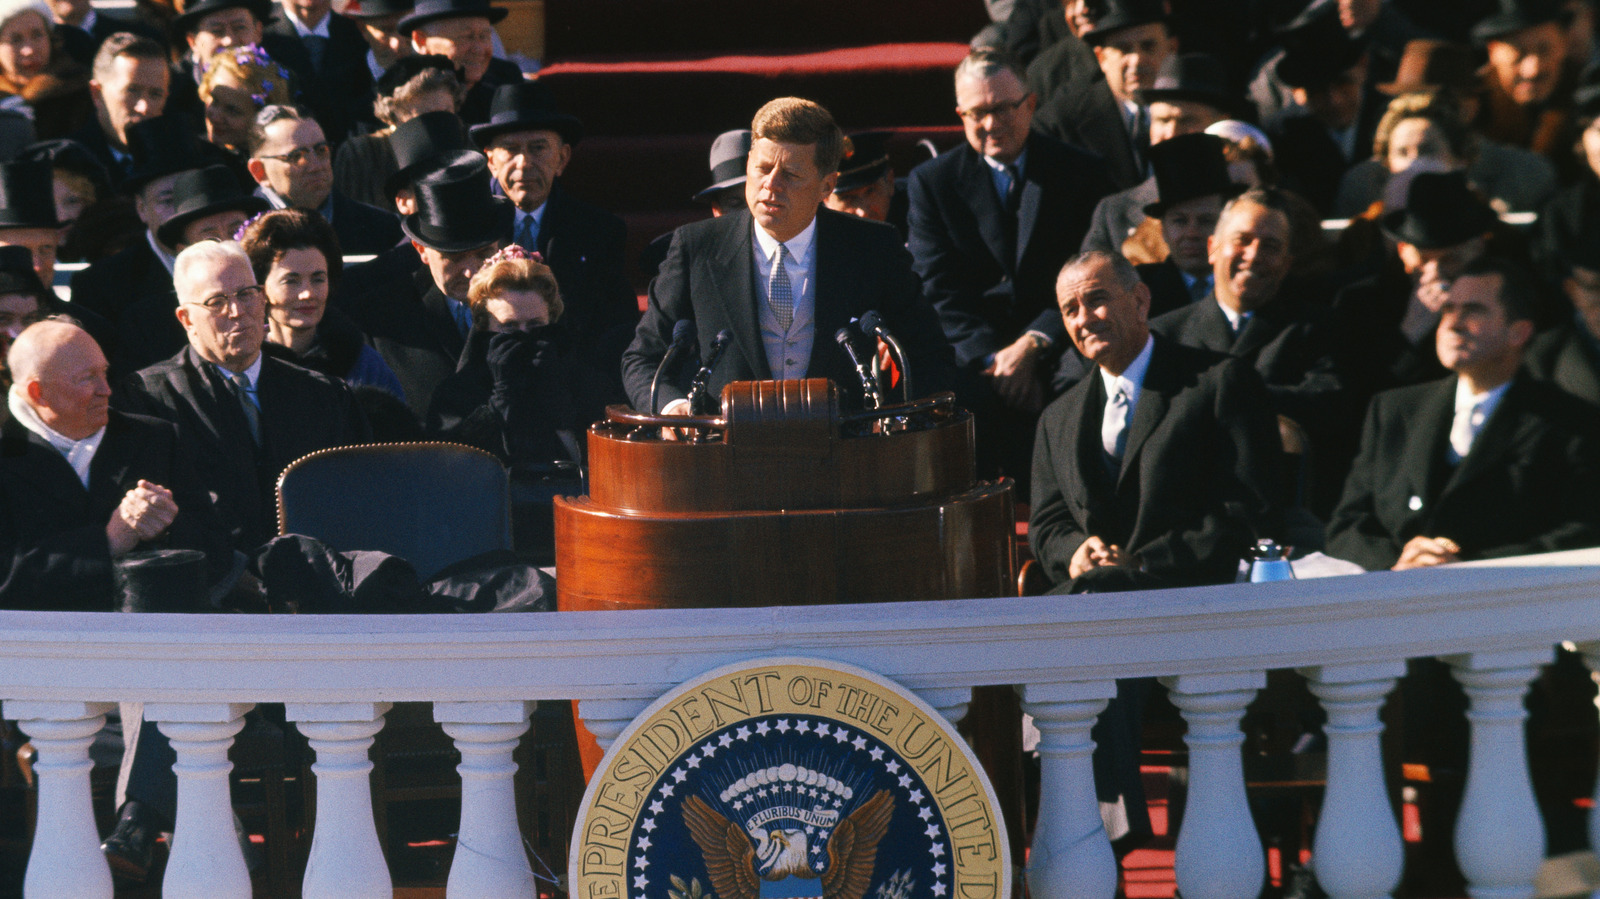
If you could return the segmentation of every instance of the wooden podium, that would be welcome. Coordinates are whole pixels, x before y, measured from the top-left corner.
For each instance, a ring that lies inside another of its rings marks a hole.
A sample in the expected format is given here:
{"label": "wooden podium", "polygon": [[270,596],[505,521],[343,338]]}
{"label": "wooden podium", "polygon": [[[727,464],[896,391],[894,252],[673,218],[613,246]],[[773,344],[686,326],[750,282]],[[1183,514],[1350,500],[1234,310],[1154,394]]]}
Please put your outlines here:
{"label": "wooden podium", "polygon": [[[615,405],[589,432],[590,495],[555,500],[558,606],[562,611],[634,608],[758,606],[981,597],[1014,591],[1014,513],[1011,481],[975,482],[972,415],[956,407],[950,394],[861,413],[841,414],[835,385],[823,379],[731,383],[722,392],[722,418],[647,416]],[[661,440],[662,426],[677,427],[685,439]]]}

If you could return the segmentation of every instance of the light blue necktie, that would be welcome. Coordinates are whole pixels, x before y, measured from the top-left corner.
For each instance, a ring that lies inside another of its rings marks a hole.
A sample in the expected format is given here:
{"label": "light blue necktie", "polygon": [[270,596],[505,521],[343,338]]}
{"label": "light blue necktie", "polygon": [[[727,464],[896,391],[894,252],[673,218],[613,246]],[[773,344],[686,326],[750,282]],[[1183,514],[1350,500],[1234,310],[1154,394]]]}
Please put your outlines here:
{"label": "light blue necktie", "polygon": [[792,288],[785,265],[785,260],[792,258],[785,244],[780,244],[769,282],[768,301],[776,316],[781,330],[786,334],[793,322],[793,303]]}

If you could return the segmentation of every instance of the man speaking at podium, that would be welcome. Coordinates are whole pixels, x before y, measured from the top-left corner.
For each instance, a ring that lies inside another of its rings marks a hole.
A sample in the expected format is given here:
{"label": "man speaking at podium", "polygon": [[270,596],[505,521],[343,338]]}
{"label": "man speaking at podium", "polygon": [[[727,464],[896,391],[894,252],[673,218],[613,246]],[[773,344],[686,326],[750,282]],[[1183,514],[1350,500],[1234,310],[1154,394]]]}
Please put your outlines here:
{"label": "man speaking at podium", "polygon": [[[827,377],[839,385],[845,406],[861,406],[860,381],[848,356],[833,340],[838,329],[873,309],[905,349],[919,394],[949,389],[953,382],[953,356],[932,309],[921,295],[905,249],[893,227],[818,207],[835,186],[844,137],[827,109],[801,98],[781,98],[764,105],[754,117],[745,191],[747,209],[681,227],[674,233],[668,254],[649,290],[649,304],[623,360],[623,377],[634,408],[650,412],[651,379],[670,345],[677,321],[695,321],[701,358],[707,358],[717,333],[726,328],[733,337],[707,383],[714,397],[731,381]],[[688,415],[687,380],[663,377],[660,394],[663,413]]]}

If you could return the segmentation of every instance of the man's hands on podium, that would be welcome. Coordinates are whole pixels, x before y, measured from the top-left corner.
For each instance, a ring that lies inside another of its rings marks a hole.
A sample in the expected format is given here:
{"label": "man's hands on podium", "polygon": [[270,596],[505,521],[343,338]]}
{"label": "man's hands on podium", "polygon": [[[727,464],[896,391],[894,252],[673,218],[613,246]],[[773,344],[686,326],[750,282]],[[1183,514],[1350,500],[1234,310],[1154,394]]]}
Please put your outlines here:
{"label": "man's hands on podium", "polygon": [[1043,407],[1043,391],[1036,376],[1037,361],[1044,348],[1044,342],[1030,331],[1022,335],[1014,342],[996,352],[992,363],[984,372],[991,380],[995,391],[1007,405],[1025,411],[1037,411]]}
{"label": "man's hands on podium", "polygon": [[141,479],[136,486],[128,491],[106,525],[106,533],[112,556],[119,556],[131,551],[142,542],[159,537],[171,526],[179,511],[170,490],[160,485]]}
{"label": "man's hands on podium", "polygon": [[1452,539],[1444,537],[1427,537],[1419,535],[1410,539],[1403,548],[1399,559],[1391,569],[1397,571],[1415,568],[1435,566],[1459,561],[1461,549]]}
{"label": "man's hands on podium", "polygon": [[1118,545],[1106,544],[1100,537],[1091,535],[1079,546],[1069,564],[1069,575],[1074,579],[1096,567],[1117,567],[1138,568],[1142,565],[1138,555],[1124,552]]}

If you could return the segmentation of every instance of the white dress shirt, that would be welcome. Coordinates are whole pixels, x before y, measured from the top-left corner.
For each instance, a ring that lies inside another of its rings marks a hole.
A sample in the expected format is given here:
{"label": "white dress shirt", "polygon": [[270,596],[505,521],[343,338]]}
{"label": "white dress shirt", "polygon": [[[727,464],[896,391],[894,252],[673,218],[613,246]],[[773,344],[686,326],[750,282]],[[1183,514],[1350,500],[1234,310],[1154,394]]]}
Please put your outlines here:
{"label": "white dress shirt", "polygon": [[1452,464],[1459,463],[1470,451],[1471,446],[1502,399],[1510,385],[1509,381],[1482,393],[1473,394],[1465,379],[1458,379],[1454,406],[1455,410],[1450,437],[1450,445],[1447,455]]}

